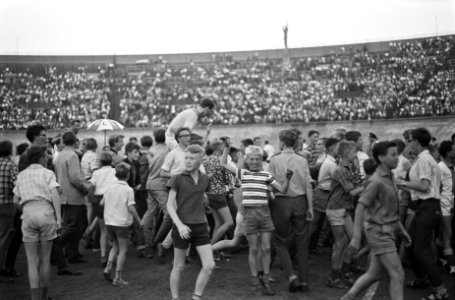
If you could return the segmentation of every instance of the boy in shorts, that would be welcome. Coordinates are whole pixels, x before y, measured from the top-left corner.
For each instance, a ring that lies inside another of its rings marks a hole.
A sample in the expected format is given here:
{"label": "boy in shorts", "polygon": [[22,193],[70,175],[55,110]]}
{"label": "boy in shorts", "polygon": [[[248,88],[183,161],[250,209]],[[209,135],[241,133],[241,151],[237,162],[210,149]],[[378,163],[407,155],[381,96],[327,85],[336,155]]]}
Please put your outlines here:
{"label": "boy in shorts", "polygon": [[374,175],[369,179],[369,183],[360,197],[356,210],[356,217],[354,231],[354,235],[349,246],[350,250],[355,251],[359,250],[363,228],[367,242],[370,248],[370,263],[367,272],[358,279],[346,295],[341,298],[343,300],[355,299],[359,294],[376,281],[380,279],[383,269],[388,273],[390,281],[390,299],[395,300],[403,300],[404,273],[395,243],[395,235],[398,231],[402,236],[405,243],[410,244],[410,237],[400,222],[399,209],[398,191],[395,179],[392,170],[398,165],[398,152],[395,144],[387,141],[375,143],[372,150],[374,158],[379,165]]}
{"label": "boy in shorts", "polygon": [[179,290],[181,275],[184,269],[187,250],[190,244],[194,246],[199,255],[202,264],[202,268],[196,280],[196,284],[192,298],[194,300],[200,300],[213,270],[215,265],[213,254],[210,242],[210,237],[205,212],[205,208],[208,203],[205,193],[209,191],[209,177],[199,170],[205,151],[200,145],[191,145],[186,149],[185,158],[185,170],[180,174],[175,175],[169,180],[168,185],[170,189],[167,205],[168,212],[173,221],[174,225],[172,231],[172,235],[174,243],[174,259],[173,268],[170,277],[170,287],[173,300],[179,299]]}
{"label": "boy in shorts", "polygon": [[110,273],[116,259],[116,269],[115,276],[112,280],[113,286],[128,285],[128,282],[123,279],[123,268],[125,263],[128,247],[129,237],[131,230],[130,228],[134,221],[140,223],[140,219],[135,208],[134,193],[133,189],[129,186],[127,182],[129,178],[130,166],[123,162],[116,164],[115,171],[115,175],[118,181],[111,185],[105,192],[101,204],[104,204],[104,218],[108,234],[113,242],[113,246],[109,254],[108,262],[103,275],[109,281],[111,281]]}
{"label": "boy in shorts", "polygon": [[249,246],[249,264],[252,277],[254,292],[258,291],[261,282],[258,276],[257,256],[259,255],[258,242],[259,238],[262,255],[262,264],[264,273],[262,279],[262,284],[265,294],[270,295],[275,295],[274,291],[270,288],[270,265],[271,259],[270,250],[270,246],[272,234],[275,228],[273,224],[268,203],[268,187],[270,186],[282,193],[286,192],[289,185],[289,181],[292,176],[292,171],[288,171],[285,181],[282,185],[276,181],[274,177],[268,172],[262,170],[263,150],[256,146],[251,146],[247,148],[246,155],[246,162],[249,166],[249,170],[243,169],[239,169],[227,163],[227,158],[230,146],[230,142],[228,139],[221,158],[221,165],[238,177],[242,185],[242,205],[244,209],[244,219],[245,231]]}

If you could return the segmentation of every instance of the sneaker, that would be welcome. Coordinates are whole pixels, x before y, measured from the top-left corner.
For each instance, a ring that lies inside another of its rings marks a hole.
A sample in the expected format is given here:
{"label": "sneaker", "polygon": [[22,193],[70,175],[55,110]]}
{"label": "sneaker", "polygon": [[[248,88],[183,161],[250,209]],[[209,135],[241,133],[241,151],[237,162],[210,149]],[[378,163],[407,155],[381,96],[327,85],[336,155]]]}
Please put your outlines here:
{"label": "sneaker", "polygon": [[127,285],[130,283],[122,279],[113,279],[112,284],[115,286]]}
{"label": "sneaker", "polygon": [[265,295],[275,295],[275,293],[272,289],[269,282],[263,282],[262,287],[263,285],[263,291]]}
{"label": "sneaker", "polygon": [[293,293],[299,290],[300,288],[300,284],[297,278],[293,279],[289,284],[289,292],[292,293]]}
{"label": "sneaker", "polygon": [[447,289],[445,292],[446,293],[440,293],[439,291],[435,291],[431,294],[430,295],[423,298],[420,300],[448,300],[449,298],[449,293]]}
{"label": "sneaker", "polygon": [[219,252],[217,251],[216,250],[213,254],[214,261],[216,262],[220,262],[221,260],[221,256]]}
{"label": "sneaker", "polygon": [[327,284],[328,287],[339,289],[346,289],[350,287],[340,278],[336,278],[336,279],[329,278]]}

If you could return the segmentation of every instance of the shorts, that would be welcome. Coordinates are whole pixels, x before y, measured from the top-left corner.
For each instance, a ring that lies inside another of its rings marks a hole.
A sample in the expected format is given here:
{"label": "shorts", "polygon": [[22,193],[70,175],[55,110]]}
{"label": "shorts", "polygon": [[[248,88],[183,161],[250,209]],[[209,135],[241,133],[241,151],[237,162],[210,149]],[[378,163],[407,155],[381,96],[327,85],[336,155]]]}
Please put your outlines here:
{"label": "shorts", "polygon": [[174,249],[175,248],[183,250],[188,249],[189,245],[191,244],[195,247],[207,245],[211,244],[209,231],[207,223],[202,223],[198,224],[184,224],[189,227],[191,231],[189,239],[182,239],[176,226],[174,225],[172,229],[172,236],[174,245]]}
{"label": "shorts", "polygon": [[97,218],[102,219],[104,218],[104,206],[100,204],[103,197],[102,195],[94,195],[93,199],[92,200],[93,213],[94,213]]}
{"label": "shorts", "polygon": [[396,243],[396,233],[398,229],[397,223],[393,224],[382,224],[384,225],[364,223],[364,230],[367,242],[373,255],[380,255],[388,253],[397,252]]}
{"label": "shorts", "polygon": [[30,242],[49,241],[55,239],[57,236],[57,226],[54,208],[50,202],[46,200],[32,200],[27,202],[23,205],[22,220],[22,224],[23,242]]}
{"label": "shorts", "polygon": [[228,206],[227,204],[226,195],[216,194],[207,194],[209,202],[209,205],[212,209],[217,210]]}
{"label": "shorts", "polygon": [[328,221],[331,226],[344,226],[345,224],[345,219],[347,215],[347,213],[346,209],[327,209],[326,212],[326,216]]}
{"label": "shorts", "polygon": [[258,232],[262,233],[263,232],[269,232],[275,229],[272,219],[269,207],[267,205],[262,207],[244,207],[244,228],[246,235],[257,234]]}
{"label": "shorts", "polygon": [[440,203],[442,215],[443,217],[446,216],[451,216],[451,212],[454,206],[454,200],[452,196],[450,200],[443,198],[440,199]]}
{"label": "shorts", "polygon": [[131,226],[127,227],[123,227],[111,225],[106,225],[107,232],[111,240],[112,239],[120,239],[118,238],[128,239],[132,231],[131,228]]}
{"label": "shorts", "polygon": [[236,225],[234,233],[234,236],[238,235],[242,236],[246,236],[245,229],[244,217],[242,213],[239,211],[236,216]]}

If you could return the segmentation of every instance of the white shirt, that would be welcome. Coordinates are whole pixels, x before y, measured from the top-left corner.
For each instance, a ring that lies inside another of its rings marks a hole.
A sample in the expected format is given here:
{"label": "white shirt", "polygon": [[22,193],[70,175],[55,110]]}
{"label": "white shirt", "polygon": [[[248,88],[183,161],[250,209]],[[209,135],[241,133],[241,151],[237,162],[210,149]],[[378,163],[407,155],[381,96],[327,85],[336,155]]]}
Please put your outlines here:
{"label": "white shirt", "polygon": [[98,162],[97,155],[94,151],[89,150],[82,156],[81,163],[81,168],[85,179],[87,179],[91,178],[93,171],[97,169],[99,166]]}
{"label": "white shirt", "polygon": [[197,123],[198,119],[198,115],[195,109],[191,108],[190,108],[179,113],[171,122],[168,127],[166,132],[166,136],[172,136],[174,139],[174,135],[177,130],[182,127],[187,127],[191,130],[194,128]]}
{"label": "white shirt", "polygon": [[267,154],[267,160],[270,161],[271,157],[274,155],[275,151],[274,147],[272,145],[268,144],[266,145],[265,145],[263,149]]}
{"label": "white shirt", "polygon": [[323,162],[320,169],[318,177],[318,183],[317,187],[321,190],[328,191],[330,191],[331,183],[331,179],[334,172],[337,166],[336,161],[334,157],[328,154],[327,154],[326,158]]}
{"label": "white shirt", "polygon": [[361,177],[363,180],[366,176],[363,164],[365,160],[369,159],[369,156],[365,153],[361,151],[358,151],[357,154],[358,162],[359,160],[360,170]]}
{"label": "white shirt", "polygon": [[104,195],[109,186],[117,182],[118,179],[115,176],[115,169],[110,166],[104,166],[99,169],[94,171],[90,180],[88,181],[90,182],[94,185],[95,189],[94,195],[100,196]]}
{"label": "white shirt", "polygon": [[397,178],[403,180],[407,179],[406,178],[406,176],[409,171],[411,167],[411,164],[409,160],[401,154],[400,154],[398,159],[398,163],[397,168],[392,170],[393,173],[396,179]]}
{"label": "white shirt", "polygon": [[412,201],[430,199],[428,198],[440,199],[441,197],[440,193],[441,179],[441,171],[435,159],[433,158],[428,150],[424,150],[419,154],[417,159],[415,163],[411,168],[410,173],[410,181],[419,181],[423,179],[428,180],[430,184],[430,189],[428,193],[423,193],[411,190],[411,195]]}
{"label": "white shirt", "polygon": [[442,184],[441,189],[441,201],[446,201],[446,203],[451,203],[453,198],[452,193],[452,183],[453,185],[452,178],[452,174],[445,162],[442,161],[438,163],[439,168],[440,166],[441,174],[441,180]]}
{"label": "white shirt", "polygon": [[118,180],[112,185],[107,189],[104,195],[104,216],[105,224],[107,225],[123,227],[130,227],[133,223],[133,217],[129,210],[130,205],[135,205],[134,196],[134,192],[132,188],[126,183],[128,182]]}
{"label": "white shirt", "polygon": [[[164,162],[161,168],[163,170],[171,174],[172,175],[176,175],[181,173],[186,170],[185,169],[185,158],[186,150],[182,148],[178,146],[175,148],[166,155]],[[199,170],[203,173],[205,173],[205,169],[202,163],[199,168]]]}

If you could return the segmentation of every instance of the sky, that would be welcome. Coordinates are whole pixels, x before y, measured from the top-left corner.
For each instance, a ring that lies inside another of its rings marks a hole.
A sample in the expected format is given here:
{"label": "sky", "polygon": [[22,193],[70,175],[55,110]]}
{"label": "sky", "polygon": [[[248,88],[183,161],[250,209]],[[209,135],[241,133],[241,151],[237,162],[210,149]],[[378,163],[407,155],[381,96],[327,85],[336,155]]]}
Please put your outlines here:
{"label": "sky", "polygon": [[126,1],[82,0],[0,0],[0,54],[38,54],[43,55],[150,54],[236,51],[284,48],[282,26],[288,24],[288,44],[289,48],[401,39],[455,33],[455,0],[272,0],[130,0]]}

